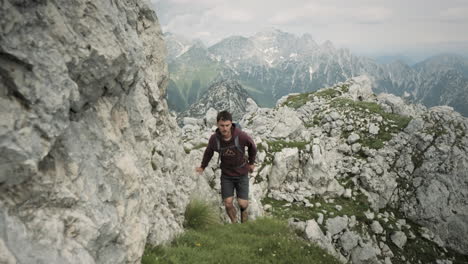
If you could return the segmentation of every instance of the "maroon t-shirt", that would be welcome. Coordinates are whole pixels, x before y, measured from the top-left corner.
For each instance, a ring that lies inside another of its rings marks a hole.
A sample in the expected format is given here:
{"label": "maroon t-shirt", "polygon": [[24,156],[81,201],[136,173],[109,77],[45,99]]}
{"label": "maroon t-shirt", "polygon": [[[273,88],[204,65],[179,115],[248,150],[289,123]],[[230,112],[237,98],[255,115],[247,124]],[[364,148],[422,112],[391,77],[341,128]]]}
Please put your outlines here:
{"label": "maroon t-shirt", "polygon": [[[256,146],[251,137],[246,133],[242,131],[233,124],[231,130],[232,138],[228,141],[224,140],[218,129],[216,131],[210,138],[204,153],[203,159],[201,164],[201,168],[206,168],[212,157],[215,151],[220,152],[221,168],[223,175],[230,176],[242,176],[248,174],[248,168],[247,164],[254,164],[256,156],[257,150]],[[248,148],[248,159],[245,158],[245,154],[239,151],[235,146],[235,139],[237,135],[241,149]],[[218,137],[220,144],[220,151],[218,149],[216,137]]]}

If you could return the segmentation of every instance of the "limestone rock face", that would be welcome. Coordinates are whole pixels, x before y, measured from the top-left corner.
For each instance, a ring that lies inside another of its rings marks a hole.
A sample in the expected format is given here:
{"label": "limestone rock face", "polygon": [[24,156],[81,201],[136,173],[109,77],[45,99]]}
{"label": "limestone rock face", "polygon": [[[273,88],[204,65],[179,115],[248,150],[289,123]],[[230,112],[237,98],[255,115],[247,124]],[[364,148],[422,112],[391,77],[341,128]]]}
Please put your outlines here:
{"label": "limestone rock face", "polygon": [[420,118],[413,121],[407,129],[412,132],[408,140],[414,148],[410,149],[403,148],[397,163],[401,168],[401,179],[407,184],[401,192],[403,207],[410,219],[422,223],[437,235],[440,240],[445,241],[445,245],[467,254],[468,242],[463,238],[468,236],[468,205],[464,201],[468,194],[468,157],[467,153],[468,147],[467,133],[468,129],[468,120],[448,107],[435,107]]}
{"label": "limestone rock face", "polygon": [[164,62],[165,48],[157,18],[146,1],[7,1],[0,2],[0,263],[139,263],[147,239],[154,243],[163,243],[182,230],[183,215],[190,193],[209,187],[205,180],[196,179],[188,166],[174,118],[169,115],[164,97],[167,79],[167,67]]}

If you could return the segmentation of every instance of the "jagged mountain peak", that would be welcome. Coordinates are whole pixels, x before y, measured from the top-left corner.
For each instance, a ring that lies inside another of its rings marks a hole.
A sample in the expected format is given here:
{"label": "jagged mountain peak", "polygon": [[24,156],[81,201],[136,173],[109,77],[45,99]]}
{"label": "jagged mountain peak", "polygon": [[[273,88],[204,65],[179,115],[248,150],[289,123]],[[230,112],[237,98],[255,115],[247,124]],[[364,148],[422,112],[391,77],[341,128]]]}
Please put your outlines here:
{"label": "jagged mountain peak", "polygon": [[212,60],[209,52],[204,44],[200,41],[195,41],[194,44],[189,47],[187,51],[179,56],[181,62],[182,61],[183,61],[187,63],[203,63],[212,62]]}
{"label": "jagged mountain peak", "polygon": [[168,56],[167,58],[169,62],[173,61],[174,60],[181,55],[188,51],[191,46],[193,45],[193,41],[183,36],[170,32],[165,32],[163,37],[164,37],[166,43],[166,47],[168,52]]}
{"label": "jagged mountain peak", "polygon": [[200,48],[205,49],[207,48],[205,44],[199,39],[194,39],[192,43],[192,47],[195,48]]}
{"label": "jagged mountain peak", "polygon": [[240,120],[245,113],[247,105],[246,101],[249,96],[247,92],[238,81],[228,79],[224,79],[212,83],[208,89],[198,101],[193,104],[185,111],[178,115],[177,119],[179,124],[182,124],[185,117],[203,118],[210,108],[212,108],[218,111],[227,110],[233,114],[233,119]]}
{"label": "jagged mountain peak", "polygon": [[303,45],[308,45],[312,47],[317,47],[318,45],[316,41],[314,39],[311,34],[306,33],[304,34],[300,37],[300,38],[302,42],[303,43],[305,44]]}
{"label": "jagged mountain peak", "polygon": [[209,51],[218,61],[233,62],[249,59],[257,56],[258,52],[253,41],[251,39],[241,36],[231,36],[215,44],[208,49]]}
{"label": "jagged mountain peak", "polygon": [[227,38],[226,38],[217,43],[213,45],[209,48],[214,53],[221,48],[230,48],[234,49],[239,48],[248,48],[252,47],[253,43],[250,39],[243,36],[232,36]]}
{"label": "jagged mountain peak", "polygon": [[275,28],[267,28],[253,35],[253,38],[269,38],[294,37],[294,35],[290,33],[282,31],[282,30]]}
{"label": "jagged mountain peak", "polygon": [[322,45],[320,45],[321,48],[326,51],[335,51],[336,49],[333,44],[330,40],[326,40]]}

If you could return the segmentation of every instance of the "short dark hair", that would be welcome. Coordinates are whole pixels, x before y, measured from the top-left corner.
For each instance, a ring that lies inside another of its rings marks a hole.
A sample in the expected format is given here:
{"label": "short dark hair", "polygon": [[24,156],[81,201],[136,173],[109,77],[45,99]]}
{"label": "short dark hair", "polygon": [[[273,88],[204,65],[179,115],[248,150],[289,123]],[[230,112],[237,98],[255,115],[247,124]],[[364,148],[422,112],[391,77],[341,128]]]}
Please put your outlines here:
{"label": "short dark hair", "polygon": [[232,123],[232,117],[231,113],[226,110],[219,112],[217,116],[217,122],[221,121],[219,120],[226,121],[231,121]]}

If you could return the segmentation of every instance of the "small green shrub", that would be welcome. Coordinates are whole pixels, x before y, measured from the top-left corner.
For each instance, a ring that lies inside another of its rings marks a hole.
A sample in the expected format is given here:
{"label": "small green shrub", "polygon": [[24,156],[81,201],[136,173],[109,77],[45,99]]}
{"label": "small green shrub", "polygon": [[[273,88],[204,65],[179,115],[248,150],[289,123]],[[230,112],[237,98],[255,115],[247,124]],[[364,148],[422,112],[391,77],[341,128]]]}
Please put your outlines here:
{"label": "small green shrub", "polygon": [[318,91],[314,94],[318,97],[321,97],[327,99],[335,98],[336,97],[341,95],[341,92],[335,89],[331,88],[327,89],[326,89]]}
{"label": "small green shrub", "polygon": [[206,202],[199,199],[193,199],[188,205],[185,212],[185,218],[184,227],[197,230],[206,229],[212,226],[219,225],[220,223],[219,213],[210,205]]}
{"label": "small green shrub", "polygon": [[[328,99],[334,98],[339,96],[343,93],[341,91],[333,88],[327,88],[329,89],[324,89],[322,90],[294,95],[289,96],[286,101],[281,105],[283,106],[287,106],[291,108],[297,109],[301,107],[307,103],[310,99],[310,96],[313,95],[323,98]],[[337,87],[343,91],[347,90],[346,89],[341,87]]]}
{"label": "small green shrub", "polygon": [[192,148],[193,149],[184,148],[185,153],[188,154],[193,150],[195,150],[207,147],[208,144],[206,143],[201,143],[197,145]]}
{"label": "small green shrub", "polygon": [[306,104],[309,99],[309,95],[313,93],[301,93],[303,94],[293,95],[289,96],[286,102],[283,103],[282,106],[287,106],[291,108],[297,109]]}

